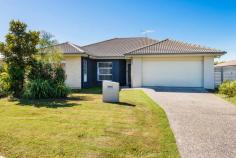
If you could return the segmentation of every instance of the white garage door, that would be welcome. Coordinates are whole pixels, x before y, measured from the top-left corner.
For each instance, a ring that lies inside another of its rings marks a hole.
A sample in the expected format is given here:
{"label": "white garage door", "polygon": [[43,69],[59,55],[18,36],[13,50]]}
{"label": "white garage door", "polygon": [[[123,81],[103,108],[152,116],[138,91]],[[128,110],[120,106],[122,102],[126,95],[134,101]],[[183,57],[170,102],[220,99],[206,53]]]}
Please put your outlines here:
{"label": "white garage door", "polygon": [[181,58],[177,58],[171,59],[173,58],[151,59],[143,59],[142,70],[142,82],[143,86],[160,86],[181,87],[202,87],[203,83],[203,67],[202,58],[198,57],[194,58],[189,58],[185,59]]}

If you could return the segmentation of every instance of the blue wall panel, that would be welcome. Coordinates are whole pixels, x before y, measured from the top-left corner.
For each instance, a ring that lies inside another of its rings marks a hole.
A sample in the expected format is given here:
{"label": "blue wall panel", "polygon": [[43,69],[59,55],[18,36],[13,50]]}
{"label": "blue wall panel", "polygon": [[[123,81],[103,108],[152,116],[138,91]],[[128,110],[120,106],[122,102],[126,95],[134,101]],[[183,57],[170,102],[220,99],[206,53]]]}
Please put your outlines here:
{"label": "blue wall panel", "polygon": [[[101,86],[102,84],[102,82],[101,81],[97,81],[97,62],[112,62],[112,81],[119,82],[121,86],[127,85],[126,84],[126,60],[122,59],[100,59],[96,59],[82,58],[81,66],[82,70],[82,75],[81,73],[82,79],[82,87],[85,88],[93,87],[97,86]],[[87,60],[87,73],[88,71],[87,78],[87,82],[84,82],[83,75],[83,60]]]}

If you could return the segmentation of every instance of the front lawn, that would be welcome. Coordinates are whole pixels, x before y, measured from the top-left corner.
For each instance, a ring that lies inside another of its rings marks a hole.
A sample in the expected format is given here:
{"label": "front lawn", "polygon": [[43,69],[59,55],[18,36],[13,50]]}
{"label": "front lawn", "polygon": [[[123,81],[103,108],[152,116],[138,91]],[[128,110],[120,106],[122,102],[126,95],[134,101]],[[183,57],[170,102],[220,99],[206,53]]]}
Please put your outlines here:
{"label": "front lawn", "polygon": [[121,92],[121,103],[115,104],[103,103],[101,100],[101,95],[98,88],[92,90],[85,90],[79,93],[75,93],[66,100],[52,100],[30,101],[25,100],[17,101],[9,101],[6,99],[0,99],[0,155],[8,157],[28,157],[32,158],[39,157],[107,157],[122,157],[179,157],[179,155],[174,137],[165,114],[163,110],[158,106],[141,91],[135,90],[125,90]]}

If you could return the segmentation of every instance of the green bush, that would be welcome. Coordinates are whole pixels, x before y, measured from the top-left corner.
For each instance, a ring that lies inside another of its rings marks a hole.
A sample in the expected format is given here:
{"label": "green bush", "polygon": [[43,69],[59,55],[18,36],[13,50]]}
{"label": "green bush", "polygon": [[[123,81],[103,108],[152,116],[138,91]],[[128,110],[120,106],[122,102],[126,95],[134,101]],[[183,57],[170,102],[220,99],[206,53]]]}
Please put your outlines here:
{"label": "green bush", "polygon": [[236,81],[226,81],[222,83],[219,87],[219,93],[222,94],[223,94],[229,97],[233,97],[236,96]]}
{"label": "green bush", "polygon": [[36,62],[32,67],[28,76],[28,80],[25,86],[24,91],[23,97],[29,99],[38,99],[59,98],[64,98],[68,96],[71,91],[69,87],[65,85],[65,73],[63,69],[60,66],[47,63],[40,62]]}
{"label": "green bush", "polygon": [[38,79],[51,80],[53,76],[54,72],[52,71],[54,71],[52,65],[48,63],[39,62],[35,62],[31,68],[30,73],[28,75],[28,80],[34,80]]}
{"label": "green bush", "polygon": [[35,79],[37,80],[32,80],[30,81],[26,84],[23,97],[27,99],[41,99],[58,98],[63,98],[67,97],[70,93],[71,91],[69,87],[67,86],[62,82],[55,84],[51,84],[50,81],[42,79]]}
{"label": "green bush", "polygon": [[55,66],[54,73],[54,81],[56,84],[60,84],[65,82],[66,77],[64,76],[66,76],[65,73],[64,69],[62,67],[58,66],[56,68]]}
{"label": "green bush", "polygon": [[70,92],[71,94],[71,89],[67,86],[63,83],[65,82],[60,82],[56,84],[55,85],[53,88],[53,97],[58,98],[63,98],[67,97]]}
{"label": "green bush", "polygon": [[9,93],[10,86],[9,81],[9,75],[6,71],[6,67],[4,65],[2,68],[1,66],[0,73],[0,97],[4,97],[8,95]]}
{"label": "green bush", "polygon": [[32,99],[46,99],[51,97],[51,93],[53,90],[53,89],[50,84],[48,80],[38,79],[34,79],[36,80],[30,80],[26,85],[23,96],[25,97],[23,98]]}

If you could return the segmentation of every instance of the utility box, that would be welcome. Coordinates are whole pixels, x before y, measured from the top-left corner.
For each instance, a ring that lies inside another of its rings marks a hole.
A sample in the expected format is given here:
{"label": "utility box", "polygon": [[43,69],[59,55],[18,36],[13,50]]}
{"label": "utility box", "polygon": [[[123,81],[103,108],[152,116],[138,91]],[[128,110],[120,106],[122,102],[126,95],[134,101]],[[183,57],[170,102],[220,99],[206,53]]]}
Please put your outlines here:
{"label": "utility box", "polygon": [[103,102],[119,102],[119,92],[120,90],[119,83],[117,82],[108,81],[104,80],[103,83]]}

